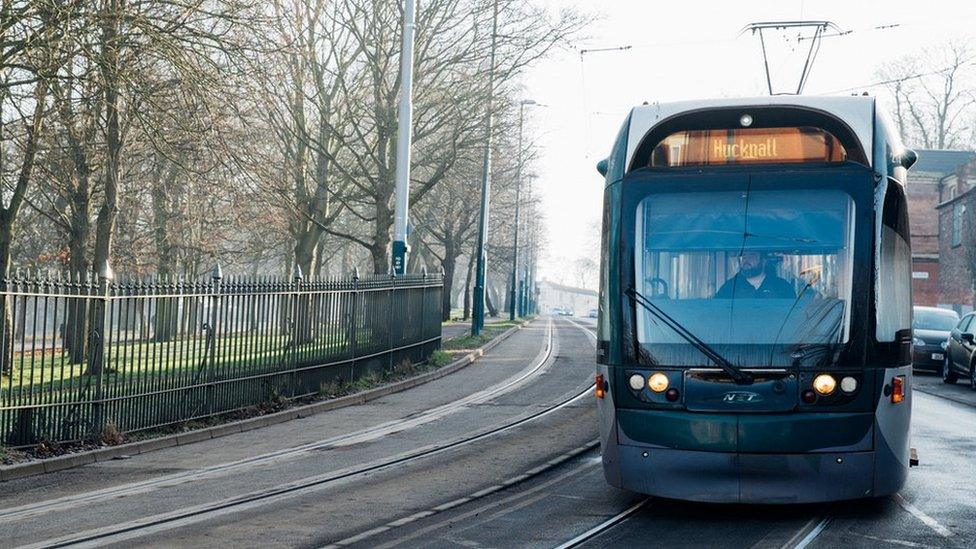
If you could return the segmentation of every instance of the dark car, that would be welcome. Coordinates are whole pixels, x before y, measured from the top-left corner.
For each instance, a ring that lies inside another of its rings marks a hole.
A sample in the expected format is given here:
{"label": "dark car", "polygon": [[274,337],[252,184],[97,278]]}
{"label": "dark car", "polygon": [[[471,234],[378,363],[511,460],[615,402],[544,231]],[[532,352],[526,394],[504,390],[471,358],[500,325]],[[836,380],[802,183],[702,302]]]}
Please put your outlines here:
{"label": "dark car", "polygon": [[946,351],[946,357],[942,371],[943,382],[952,384],[961,377],[969,378],[972,389],[976,391],[976,342],[976,311],[966,315],[959,321],[955,328],[951,330]]}
{"label": "dark car", "polygon": [[952,330],[959,323],[959,315],[954,311],[940,308],[916,306],[913,310],[913,365],[915,370],[924,370],[938,373],[942,370],[945,360],[946,343]]}

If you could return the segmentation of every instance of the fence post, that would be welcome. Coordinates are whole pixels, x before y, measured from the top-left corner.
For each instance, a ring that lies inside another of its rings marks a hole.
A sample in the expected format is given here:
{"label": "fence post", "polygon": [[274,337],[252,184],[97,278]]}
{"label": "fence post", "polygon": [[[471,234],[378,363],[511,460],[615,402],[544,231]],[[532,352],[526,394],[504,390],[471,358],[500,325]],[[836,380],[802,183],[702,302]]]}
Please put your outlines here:
{"label": "fence post", "polygon": [[[428,274],[426,265],[424,265],[421,272],[422,276],[421,297],[421,311],[419,326],[420,324],[420,341],[426,341],[427,335],[426,303],[427,283]],[[427,345],[425,343],[421,349],[421,356],[426,360]]]}
{"label": "fence post", "polygon": [[98,274],[98,294],[96,298],[96,308],[93,319],[91,350],[89,365],[89,373],[95,375],[95,387],[93,403],[93,409],[92,434],[97,437],[105,430],[104,389],[105,352],[106,330],[110,328],[109,323],[109,309],[108,305],[110,282],[114,278],[114,274],[107,260],[101,265]]}
{"label": "fence post", "polygon": [[357,321],[359,286],[360,275],[358,267],[354,267],[353,279],[352,309],[350,323],[348,328],[349,332],[349,341],[351,353],[350,372],[349,382],[353,382],[355,373],[356,360],[358,352],[358,342]]}
{"label": "fence post", "polygon": [[292,299],[292,310],[291,314],[292,318],[291,327],[292,334],[291,349],[291,374],[289,377],[289,382],[291,393],[291,399],[295,398],[297,391],[297,373],[299,352],[298,348],[304,337],[302,322],[303,320],[302,315],[303,309],[302,305],[301,286],[303,275],[300,265],[296,261],[292,275],[293,288]]}
{"label": "fence post", "polygon": [[390,281],[387,304],[388,310],[388,322],[387,326],[388,336],[388,372],[392,373],[394,364],[393,354],[394,344],[394,300],[397,296],[395,290],[397,278],[396,274],[392,269],[389,271]]}
{"label": "fence post", "polygon": [[215,377],[217,345],[218,330],[220,297],[221,290],[222,270],[218,262],[214,267],[211,273],[212,280],[210,301],[211,301],[209,325],[209,336],[207,372],[207,382],[205,396],[207,403],[208,415],[213,415],[216,396],[215,385],[214,386]]}

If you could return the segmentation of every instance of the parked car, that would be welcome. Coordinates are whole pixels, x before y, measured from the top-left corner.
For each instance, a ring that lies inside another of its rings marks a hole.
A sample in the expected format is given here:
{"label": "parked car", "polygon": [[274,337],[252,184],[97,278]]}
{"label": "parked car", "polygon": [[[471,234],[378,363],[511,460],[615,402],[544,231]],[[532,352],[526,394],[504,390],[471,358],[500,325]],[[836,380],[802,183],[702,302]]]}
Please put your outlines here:
{"label": "parked car", "polygon": [[558,307],[553,307],[549,313],[553,316],[560,316],[564,314],[563,309],[562,309]]}
{"label": "parked car", "polygon": [[587,314],[588,319],[589,318],[598,318],[598,310],[596,309],[590,309]]}
{"label": "parked car", "polygon": [[954,311],[946,309],[932,307],[914,306],[913,311],[913,366],[915,370],[922,370],[940,373],[945,361],[945,355],[946,343],[952,330],[959,323],[959,315]]}
{"label": "parked car", "polygon": [[947,344],[945,360],[942,371],[943,382],[950,384],[955,383],[961,376],[970,379],[972,389],[976,392],[976,341],[976,311],[964,316],[950,333]]}

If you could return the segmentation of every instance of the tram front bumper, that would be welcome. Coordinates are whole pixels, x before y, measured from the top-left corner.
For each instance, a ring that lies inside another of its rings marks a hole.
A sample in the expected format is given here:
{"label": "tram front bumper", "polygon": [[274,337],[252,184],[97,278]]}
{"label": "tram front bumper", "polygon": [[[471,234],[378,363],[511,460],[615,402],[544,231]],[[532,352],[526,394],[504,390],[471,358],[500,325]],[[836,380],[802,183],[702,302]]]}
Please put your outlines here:
{"label": "tram front bumper", "polygon": [[872,494],[874,473],[874,451],[836,453],[758,454],[682,450],[620,445],[618,449],[619,487],[630,491],[661,497],[701,502],[774,504],[822,502],[862,498],[879,494]]}

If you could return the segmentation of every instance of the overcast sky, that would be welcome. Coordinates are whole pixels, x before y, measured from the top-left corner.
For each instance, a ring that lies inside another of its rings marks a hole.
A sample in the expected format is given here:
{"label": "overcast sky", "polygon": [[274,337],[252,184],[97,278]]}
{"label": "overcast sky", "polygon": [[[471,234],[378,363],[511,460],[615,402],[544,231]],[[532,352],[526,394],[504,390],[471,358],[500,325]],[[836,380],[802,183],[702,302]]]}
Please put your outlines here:
{"label": "overcast sky", "polygon": [[[809,94],[851,94],[850,88],[880,93],[881,89],[864,87],[879,80],[874,73],[880,64],[954,38],[976,37],[976,0],[939,1],[785,0],[746,1],[534,0],[553,9],[571,4],[599,18],[586,32],[587,39],[539,64],[525,79],[525,96],[546,106],[530,110],[533,137],[541,150],[534,187],[543,199],[549,241],[548,254],[539,262],[542,276],[571,283],[570,262],[583,255],[597,260],[595,246],[601,210],[603,182],[595,170],[596,162],[607,155],[615,135],[630,108],[643,102],[763,95],[767,92],[758,37],[738,33],[749,22],[783,20],[830,20],[851,34],[824,39],[804,93]],[[785,35],[766,35],[772,70],[780,82],[795,82],[810,42],[796,42],[796,32]],[[630,50],[586,53],[581,61],[580,49],[631,46]]]}

